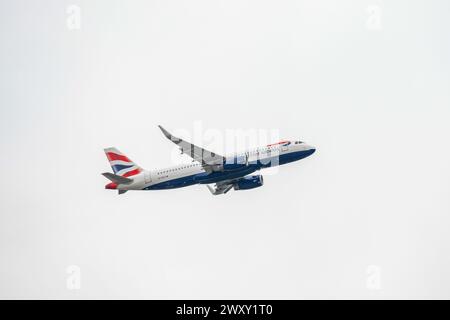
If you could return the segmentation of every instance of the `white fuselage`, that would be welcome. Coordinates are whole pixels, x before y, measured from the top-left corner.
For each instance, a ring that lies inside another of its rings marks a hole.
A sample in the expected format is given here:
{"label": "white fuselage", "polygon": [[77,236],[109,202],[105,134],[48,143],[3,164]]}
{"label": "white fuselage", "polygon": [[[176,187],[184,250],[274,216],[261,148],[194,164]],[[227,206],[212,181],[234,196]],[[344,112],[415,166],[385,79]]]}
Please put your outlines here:
{"label": "white fuselage", "polygon": [[[126,190],[141,190],[160,189],[164,189],[180,187],[196,184],[195,177],[207,174],[199,162],[193,161],[193,162],[181,164],[165,168],[153,170],[145,170],[141,173],[133,177],[133,183],[126,185],[119,185],[117,189]],[[228,159],[235,159],[244,157],[248,157],[248,164],[254,165],[254,171],[298,160],[311,154],[315,149],[307,144],[296,141],[286,141],[275,144],[248,150],[247,151],[233,154],[226,157]],[[216,181],[227,180],[230,175],[225,173],[213,173],[217,175]],[[305,156],[301,155],[305,152]],[[170,184],[173,180],[174,184]]]}

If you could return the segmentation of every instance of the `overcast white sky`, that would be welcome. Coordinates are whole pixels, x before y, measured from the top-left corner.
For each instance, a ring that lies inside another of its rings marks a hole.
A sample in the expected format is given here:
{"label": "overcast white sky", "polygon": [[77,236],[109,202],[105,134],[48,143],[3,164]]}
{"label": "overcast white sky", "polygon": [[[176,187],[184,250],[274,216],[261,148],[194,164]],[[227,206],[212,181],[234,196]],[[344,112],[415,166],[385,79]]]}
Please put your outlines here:
{"label": "overcast white sky", "polygon": [[[450,298],[450,166],[450,89],[449,1],[312,0],[308,1],[215,0],[171,1],[11,1],[1,0],[0,5],[0,133],[2,177],[0,211],[0,298],[371,298]],[[266,176],[263,188],[213,197],[204,186],[156,192],[130,192],[121,196],[103,188],[107,181],[99,174],[110,170],[102,149],[114,145],[147,170],[174,164],[173,145],[160,134],[158,123],[177,132],[193,133],[199,125],[205,130],[261,130],[278,132],[282,139],[301,139],[317,147],[314,156],[281,168],[276,174]],[[67,268],[74,264],[81,272],[81,288],[69,290]],[[80,9],[80,26],[77,30],[76,7]]]}

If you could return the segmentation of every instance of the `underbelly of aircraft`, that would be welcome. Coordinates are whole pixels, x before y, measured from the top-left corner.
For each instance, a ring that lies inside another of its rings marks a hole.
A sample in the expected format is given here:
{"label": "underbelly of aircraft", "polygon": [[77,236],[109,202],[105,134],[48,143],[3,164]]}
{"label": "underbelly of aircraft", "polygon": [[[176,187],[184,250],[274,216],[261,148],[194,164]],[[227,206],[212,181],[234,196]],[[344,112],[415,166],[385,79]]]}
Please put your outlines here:
{"label": "underbelly of aircraft", "polygon": [[230,171],[224,171],[208,173],[201,173],[173,179],[146,187],[144,190],[158,190],[179,188],[196,184],[210,184],[232,179],[235,179],[252,173],[263,168],[276,165],[280,165],[299,160],[313,153],[309,151],[301,151],[281,155],[275,159],[265,159],[270,161],[259,161],[255,164],[249,164],[248,166],[238,170]]}

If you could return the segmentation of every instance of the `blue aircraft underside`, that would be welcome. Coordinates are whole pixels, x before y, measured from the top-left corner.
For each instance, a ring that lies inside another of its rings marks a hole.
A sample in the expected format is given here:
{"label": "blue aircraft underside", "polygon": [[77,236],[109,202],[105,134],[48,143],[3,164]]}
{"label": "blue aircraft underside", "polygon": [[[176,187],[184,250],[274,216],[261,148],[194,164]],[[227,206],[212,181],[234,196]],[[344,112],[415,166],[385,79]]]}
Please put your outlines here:
{"label": "blue aircraft underside", "polygon": [[183,177],[167,181],[152,185],[145,188],[142,190],[151,190],[172,189],[198,184],[206,184],[215,183],[226,180],[239,178],[252,173],[263,168],[284,164],[302,159],[312,154],[315,150],[306,150],[304,151],[300,151],[284,154],[261,161],[251,162],[242,169],[233,171],[217,172],[207,173],[205,172],[193,175]]}

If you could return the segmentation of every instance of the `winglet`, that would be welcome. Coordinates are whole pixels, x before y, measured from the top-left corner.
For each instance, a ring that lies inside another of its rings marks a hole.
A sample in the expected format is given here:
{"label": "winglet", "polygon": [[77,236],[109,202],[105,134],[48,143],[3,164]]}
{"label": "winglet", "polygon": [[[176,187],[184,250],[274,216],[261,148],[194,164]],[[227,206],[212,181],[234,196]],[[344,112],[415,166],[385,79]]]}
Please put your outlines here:
{"label": "winglet", "polygon": [[165,129],[160,125],[158,125],[158,126],[165,136],[169,139],[171,139],[172,135]]}
{"label": "winglet", "polygon": [[165,129],[160,125],[158,125],[158,126],[166,137],[174,143],[178,145],[179,144],[184,141],[174,136]]}

